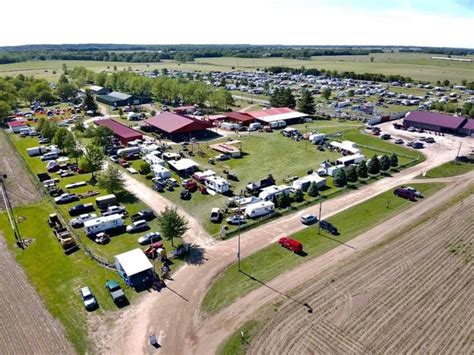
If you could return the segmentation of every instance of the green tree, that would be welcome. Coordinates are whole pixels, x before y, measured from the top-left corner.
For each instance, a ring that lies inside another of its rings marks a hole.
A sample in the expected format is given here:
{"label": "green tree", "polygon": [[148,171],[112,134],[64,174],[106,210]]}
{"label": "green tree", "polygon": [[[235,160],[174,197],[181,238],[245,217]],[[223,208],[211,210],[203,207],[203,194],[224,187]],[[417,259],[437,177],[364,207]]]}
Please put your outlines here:
{"label": "green tree", "polygon": [[99,146],[92,144],[86,145],[85,151],[81,160],[81,165],[80,163],[81,168],[87,172],[92,173],[92,177],[95,178],[95,172],[101,169],[104,158],[104,154],[102,150]]}
{"label": "green tree", "polygon": [[109,164],[106,169],[106,170],[101,173],[98,178],[98,183],[99,187],[103,188],[109,193],[113,194],[124,190],[125,182],[123,177],[118,168],[111,164]]}
{"label": "green tree", "polygon": [[291,200],[288,194],[286,193],[280,193],[277,197],[276,199],[276,203],[277,207],[282,208],[286,208],[291,204]]}
{"label": "green tree", "polygon": [[377,156],[375,154],[369,161],[367,165],[368,171],[369,174],[376,175],[380,173],[380,162]]}
{"label": "green tree", "polygon": [[350,183],[356,183],[358,180],[357,170],[355,165],[350,165],[347,169],[347,173],[346,171],[347,177],[347,181]]}
{"label": "green tree", "polygon": [[397,167],[398,165],[398,158],[396,154],[394,152],[390,157],[390,166],[393,167]]}
{"label": "green tree", "polygon": [[337,170],[334,176],[334,185],[337,187],[342,187],[346,185],[347,183],[347,177],[346,173],[344,169],[340,169],[338,170]]}
{"label": "green tree", "polygon": [[48,138],[52,140],[55,135],[56,131],[58,128],[57,124],[53,122],[46,120],[42,126],[40,133],[44,138]]}
{"label": "green tree", "polygon": [[69,81],[66,75],[65,74],[61,74],[58,80],[58,84],[68,84],[69,82]]}
{"label": "green tree", "polygon": [[308,188],[307,194],[312,197],[315,197],[319,195],[319,192],[317,184],[315,182],[311,182]]}
{"label": "green tree", "polygon": [[328,100],[330,98],[331,94],[331,90],[328,88],[322,90],[321,95],[325,100]]}
{"label": "green tree", "polygon": [[63,73],[66,75],[68,75],[68,68],[66,63],[63,63],[62,66]]}
{"label": "green tree", "polygon": [[364,160],[357,165],[357,173],[358,177],[363,178],[365,178],[364,179],[368,177],[368,171],[367,166]]}
{"label": "green tree", "polygon": [[7,103],[3,101],[0,101],[0,123],[6,122],[5,121],[7,117],[8,117],[11,112],[11,106]]}
{"label": "green tree", "polygon": [[140,165],[139,169],[139,173],[143,175],[147,175],[147,174],[151,173],[151,169],[150,164],[146,163],[148,162],[144,162]]}
{"label": "green tree", "polygon": [[57,85],[56,92],[60,100],[64,101],[68,101],[73,99],[76,97],[77,93],[77,89],[75,85],[70,83],[62,83]]}
{"label": "green tree", "polygon": [[112,144],[113,135],[113,131],[108,127],[104,126],[99,126],[94,130],[94,134],[92,142],[96,145],[101,147],[104,149]]}
{"label": "green tree", "polygon": [[389,170],[390,168],[390,160],[388,156],[387,155],[383,155],[380,160],[380,170],[385,172]]}
{"label": "green tree", "polygon": [[170,208],[166,206],[164,211],[161,212],[157,217],[158,222],[160,226],[161,233],[165,239],[170,241],[172,246],[174,247],[174,241],[176,238],[180,238],[185,234],[188,229],[188,223],[185,218],[178,214],[176,208]]}
{"label": "green tree", "polygon": [[98,106],[91,91],[90,90],[86,90],[86,92],[83,101],[85,107],[87,111],[91,111],[96,112],[98,108]]}
{"label": "green tree", "polygon": [[298,109],[297,110],[310,115],[315,113],[314,101],[313,97],[311,94],[307,89],[303,89],[300,97],[297,104]]}
{"label": "green tree", "polygon": [[293,200],[297,202],[302,202],[304,199],[304,194],[302,190],[301,189],[297,189],[294,193],[292,197]]}
{"label": "green tree", "polygon": [[53,144],[57,145],[60,150],[64,152],[65,148],[66,140],[66,138],[69,132],[66,128],[61,128],[63,127],[59,128],[55,131],[52,141]]}
{"label": "green tree", "polygon": [[119,108],[118,111],[119,118],[123,119],[124,117],[124,112],[122,108]]}

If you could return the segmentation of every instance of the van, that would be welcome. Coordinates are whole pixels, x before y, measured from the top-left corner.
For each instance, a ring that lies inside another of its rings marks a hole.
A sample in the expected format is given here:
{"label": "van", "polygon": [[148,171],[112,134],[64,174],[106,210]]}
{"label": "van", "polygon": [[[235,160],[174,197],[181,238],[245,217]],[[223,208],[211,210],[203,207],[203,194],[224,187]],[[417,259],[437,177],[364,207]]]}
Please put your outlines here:
{"label": "van", "polygon": [[59,155],[57,152],[50,152],[41,156],[41,160],[44,161],[57,159]]}
{"label": "van", "polygon": [[303,246],[300,242],[290,238],[286,237],[281,237],[278,242],[281,246],[294,252],[295,253],[301,253],[303,250]]}

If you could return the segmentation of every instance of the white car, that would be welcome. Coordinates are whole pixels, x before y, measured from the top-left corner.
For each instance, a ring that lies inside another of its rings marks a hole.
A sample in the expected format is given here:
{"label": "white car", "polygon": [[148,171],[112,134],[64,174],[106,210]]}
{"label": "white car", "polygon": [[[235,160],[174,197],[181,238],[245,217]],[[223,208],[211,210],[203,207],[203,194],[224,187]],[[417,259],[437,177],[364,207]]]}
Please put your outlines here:
{"label": "white car", "polygon": [[141,237],[137,240],[139,244],[144,245],[151,244],[152,242],[156,242],[161,240],[162,238],[159,232],[150,232]]}
{"label": "white car", "polygon": [[245,217],[240,215],[235,215],[231,216],[226,219],[227,223],[231,224],[235,224],[239,225],[240,224],[244,224],[245,222]]}
{"label": "white car", "polygon": [[109,216],[114,214],[118,214],[122,216],[123,217],[127,216],[128,212],[127,212],[125,207],[123,206],[109,206],[106,211],[100,214],[103,216]]}
{"label": "white car", "polygon": [[80,293],[84,305],[87,310],[92,310],[96,308],[97,306],[97,302],[94,295],[93,294],[89,287],[85,287],[81,288]]}
{"label": "white car", "polygon": [[318,220],[316,216],[312,214],[305,214],[300,217],[301,224],[302,223],[306,225],[312,224],[317,222]]}
{"label": "white car", "polygon": [[97,218],[97,215],[93,213],[85,213],[87,214],[82,214],[76,218],[72,219],[70,223],[73,228],[79,228],[83,226],[85,222],[91,219]]}
{"label": "white car", "polygon": [[140,220],[136,221],[126,227],[126,232],[131,233],[133,233],[143,231],[149,229],[148,223],[144,220]]}
{"label": "white car", "polygon": [[59,196],[54,199],[55,203],[59,204],[63,204],[79,200],[79,198],[74,194],[65,193]]}

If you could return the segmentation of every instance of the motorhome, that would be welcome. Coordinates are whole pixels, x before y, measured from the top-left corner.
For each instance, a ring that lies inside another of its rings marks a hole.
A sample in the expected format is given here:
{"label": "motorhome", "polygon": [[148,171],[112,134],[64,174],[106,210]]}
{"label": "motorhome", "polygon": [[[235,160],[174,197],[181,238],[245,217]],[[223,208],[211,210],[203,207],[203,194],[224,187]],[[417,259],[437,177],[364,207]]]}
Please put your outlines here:
{"label": "motorhome", "polygon": [[258,197],[263,200],[266,201],[274,201],[275,198],[279,195],[283,193],[288,195],[290,192],[290,186],[286,185],[282,185],[278,186],[274,185],[262,189]]}
{"label": "motorhome", "polygon": [[229,191],[230,190],[230,186],[226,180],[218,176],[210,176],[206,178],[205,178],[204,182],[205,186],[219,193],[225,193]]}
{"label": "motorhome", "polygon": [[274,203],[271,201],[262,201],[254,203],[253,203],[246,206],[245,210],[245,214],[249,217],[251,218],[255,218],[263,216],[270,214],[274,211],[275,207]]}
{"label": "motorhome", "polygon": [[84,222],[84,231],[88,237],[94,236],[98,233],[103,232],[110,232],[116,230],[124,229],[124,222],[122,217],[118,213],[113,215],[100,217],[93,219],[88,220]]}

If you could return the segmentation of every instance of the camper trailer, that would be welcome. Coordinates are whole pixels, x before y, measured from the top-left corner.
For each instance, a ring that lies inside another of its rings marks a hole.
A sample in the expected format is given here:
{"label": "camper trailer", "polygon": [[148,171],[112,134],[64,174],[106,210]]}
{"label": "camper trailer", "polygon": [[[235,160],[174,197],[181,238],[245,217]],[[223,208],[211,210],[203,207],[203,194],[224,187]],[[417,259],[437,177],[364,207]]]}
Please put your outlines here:
{"label": "camper trailer", "polygon": [[216,176],[210,176],[206,178],[205,177],[204,183],[207,187],[219,193],[225,193],[229,191],[230,187],[227,181],[224,179],[220,177]]}
{"label": "camper trailer", "polygon": [[155,178],[157,178],[165,180],[171,177],[170,170],[160,165],[156,164],[151,166],[151,171],[153,174]]}
{"label": "camper trailer", "polygon": [[91,237],[96,235],[97,233],[104,232],[110,232],[119,230],[124,228],[124,222],[121,215],[117,214],[112,215],[100,217],[93,219],[88,220],[84,222],[84,230],[87,236]]}
{"label": "camper trailer", "polygon": [[140,147],[126,147],[128,148],[124,148],[118,149],[117,154],[118,155],[122,157],[127,155],[136,154],[140,153],[141,150]]}
{"label": "camper trailer", "polygon": [[290,192],[290,187],[287,185],[282,185],[278,186],[274,185],[265,188],[261,191],[258,197],[263,200],[266,201],[273,201],[276,197],[282,193],[284,193],[288,195]]}
{"label": "camper trailer", "polygon": [[47,148],[39,146],[41,147],[37,147],[27,148],[27,152],[28,156],[32,157],[40,155],[44,155],[42,154],[46,153],[46,149]]}
{"label": "camper trailer", "polygon": [[108,207],[112,205],[116,205],[117,203],[117,198],[114,194],[111,194],[102,196],[96,198],[96,205],[100,210],[104,210]]}
{"label": "camper trailer", "polygon": [[245,210],[245,214],[249,217],[251,218],[255,218],[263,216],[270,214],[274,211],[275,207],[274,203],[270,201],[262,201],[254,203],[253,203],[246,206]]}

